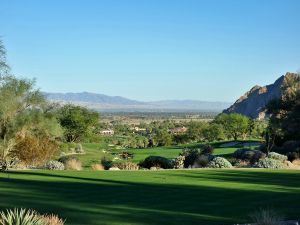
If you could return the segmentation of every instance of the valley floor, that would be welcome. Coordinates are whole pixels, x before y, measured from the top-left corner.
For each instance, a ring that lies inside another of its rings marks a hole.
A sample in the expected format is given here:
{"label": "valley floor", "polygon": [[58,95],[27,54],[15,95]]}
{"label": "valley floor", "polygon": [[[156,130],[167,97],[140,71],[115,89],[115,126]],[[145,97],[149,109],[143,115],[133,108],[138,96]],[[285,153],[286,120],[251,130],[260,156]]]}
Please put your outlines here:
{"label": "valley floor", "polygon": [[54,213],[65,219],[67,224],[81,225],[85,224],[94,225],[107,224],[118,225],[137,224],[141,225],[168,224],[227,224],[251,222],[249,215],[261,208],[271,208],[286,216],[286,219],[300,219],[300,171],[288,170],[241,169],[229,170],[216,170],[206,169],[202,170],[145,171],[82,171],[78,172],[62,171],[23,171],[0,173],[0,209],[19,207],[33,208],[42,213]]}

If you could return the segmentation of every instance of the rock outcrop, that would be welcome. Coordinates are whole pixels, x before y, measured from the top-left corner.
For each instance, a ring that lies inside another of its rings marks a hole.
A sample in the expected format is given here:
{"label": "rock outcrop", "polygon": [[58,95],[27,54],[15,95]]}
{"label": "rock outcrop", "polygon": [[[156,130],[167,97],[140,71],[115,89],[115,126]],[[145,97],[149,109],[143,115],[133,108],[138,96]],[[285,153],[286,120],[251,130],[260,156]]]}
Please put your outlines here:
{"label": "rock outcrop", "polygon": [[244,95],[237,100],[234,104],[227,109],[222,112],[224,113],[238,113],[249,117],[255,119],[263,119],[267,117],[265,107],[271,100],[282,97],[282,88],[286,85],[298,75],[294,73],[285,73],[287,74],[282,76],[278,79],[273,84],[261,87],[261,86],[256,85],[249,91]]}

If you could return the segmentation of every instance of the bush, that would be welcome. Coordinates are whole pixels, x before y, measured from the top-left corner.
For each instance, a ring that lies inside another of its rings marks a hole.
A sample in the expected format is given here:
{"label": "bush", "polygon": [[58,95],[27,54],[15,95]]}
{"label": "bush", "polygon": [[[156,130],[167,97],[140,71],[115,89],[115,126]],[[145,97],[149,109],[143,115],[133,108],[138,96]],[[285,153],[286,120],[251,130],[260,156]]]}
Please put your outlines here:
{"label": "bush", "polygon": [[256,167],[261,168],[277,169],[281,169],[285,168],[285,164],[280,161],[270,158],[266,158],[264,159],[260,159],[256,165]]}
{"label": "bush", "polygon": [[85,152],[81,144],[77,144],[75,148],[75,153],[80,154],[86,153]]}
{"label": "bush", "polygon": [[112,161],[104,157],[104,158],[101,159],[101,163],[105,170],[108,170],[112,167],[113,163]]}
{"label": "bush", "polygon": [[122,162],[124,163],[119,163],[113,165],[121,170],[139,170],[139,166],[137,164],[130,162]]}
{"label": "bush", "polygon": [[74,155],[65,155],[67,156],[63,156],[58,159],[58,161],[64,164],[66,164],[67,161],[74,160],[78,160],[79,161],[78,157]]}
{"label": "bush", "polygon": [[221,157],[217,157],[213,158],[208,164],[207,167],[212,168],[232,168],[232,166],[230,162],[226,159]]}
{"label": "bush", "polygon": [[202,151],[202,154],[208,154],[212,155],[214,151],[214,147],[211,145],[207,144],[201,147]]}
{"label": "bush", "polygon": [[64,165],[66,170],[74,170],[78,171],[82,170],[82,165],[80,161],[76,159],[69,159],[71,160],[67,160]]}
{"label": "bush", "polygon": [[57,153],[58,153],[58,147],[57,143],[53,141],[46,137],[40,137],[38,138],[34,136],[30,135],[26,135],[25,137],[18,137],[16,141],[16,144],[13,149],[11,153],[12,157],[18,158],[20,160],[27,166],[40,166],[47,162],[49,160]]}
{"label": "bush", "polygon": [[174,169],[183,169],[184,167],[185,156],[179,155],[181,156],[178,156],[175,160],[174,165]]}
{"label": "bush", "polygon": [[104,166],[101,164],[94,164],[91,166],[92,170],[96,171],[100,171],[105,170]]}
{"label": "bush", "polygon": [[60,150],[63,152],[70,154],[71,153],[75,153],[76,144],[74,143],[62,143],[60,146]]}
{"label": "bush", "polygon": [[277,160],[283,162],[285,162],[287,160],[287,156],[279,154],[279,153],[274,152],[270,152],[267,157],[271,159]]}
{"label": "bush", "polygon": [[34,211],[33,210],[19,209],[16,209],[12,210],[7,210],[6,212],[2,211],[0,214],[0,224],[3,225],[44,225],[42,218]]}
{"label": "bush", "polygon": [[63,170],[65,169],[64,164],[58,161],[52,160],[48,162],[47,162],[44,167],[45,169],[52,170]]}
{"label": "bush", "polygon": [[237,160],[233,160],[233,162],[231,162],[234,167],[241,168],[250,168],[251,166],[249,161],[239,160],[241,159],[235,159]]}
{"label": "bush", "polygon": [[55,215],[45,215],[41,216],[41,217],[44,222],[44,225],[64,225],[64,221],[57,216]]}
{"label": "bush", "polygon": [[119,154],[120,159],[124,160],[128,160],[133,158],[134,156],[134,154],[132,153],[127,152],[123,152]]}
{"label": "bush", "polygon": [[287,154],[288,160],[292,162],[299,159],[300,158],[300,154],[297,152],[288,152]]}
{"label": "bush", "polygon": [[203,155],[205,154],[198,156],[198,158],[197,158],[192,166],[192,168],[203,168],[207,167],[209,162],[215,158],[215,156],[207,154]]}
{"label": "bush", "polygon": [[141,164],[142,167],[150,169],[152,167],[156,167],[165,169],[169,169],[173,168],[173,164],[172,161],[166,158],[158,156],[150,156],[146,158]]}
{"label": "bush", "polygon": [[253,150],[245,148],[241,148],[243,149],[239,149],[234,152],[233,155],[234,158],[242,160],[246,160],[252,163],[254,163],[258,161],[260,159],[265,157],[266,155],[261,151],[257,150]]}
{"label": "bush", "polygon": [[299,154],[300,150],[300,141],[288,141],[284,143],[278,152],[282,154],[287,154],[289,152],[298,152]]}
{"label": "bush", "polygon": [[186,168],[192,167],[197,159],[201,154],[201,149],[186,149],[180,154],[185,157],[184,166]]}

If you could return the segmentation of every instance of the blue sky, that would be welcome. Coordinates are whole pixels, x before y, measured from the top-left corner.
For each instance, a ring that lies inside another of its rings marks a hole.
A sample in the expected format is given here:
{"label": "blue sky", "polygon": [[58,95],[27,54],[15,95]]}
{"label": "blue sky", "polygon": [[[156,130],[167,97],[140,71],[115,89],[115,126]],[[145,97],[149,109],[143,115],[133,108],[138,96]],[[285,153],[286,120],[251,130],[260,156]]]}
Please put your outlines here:
{"label": "blue sky", "polygon": [[0,34],[8,52],[8,59],[15,75],[37,79],[37,85],[42,91],[57,92],[78,92],[85,91],[122,96],[139,100],[182,99],[193,99],[215,101],[233,101],[256,84],[270,84],[278,77],[288,71],[293,72],[300,68],[300,0],[294,0],[180,0],[71,0],[3,0],[0,6]]}

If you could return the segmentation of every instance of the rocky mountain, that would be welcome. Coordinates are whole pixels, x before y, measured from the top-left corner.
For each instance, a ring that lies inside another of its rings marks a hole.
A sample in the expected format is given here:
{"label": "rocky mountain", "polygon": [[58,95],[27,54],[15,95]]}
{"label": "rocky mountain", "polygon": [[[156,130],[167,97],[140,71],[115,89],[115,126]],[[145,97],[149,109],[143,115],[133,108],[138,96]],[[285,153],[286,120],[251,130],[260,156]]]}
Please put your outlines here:
{"label": "rocky mountain", "polygon": [[63,104],[70,103],[87,107],[101,111],[161,111],[196,111],[217,112],[221,112],[225,108],[230,106],[230,103],[224,102],[214,102],[191,100],[169,100],[148,102],[144,102],[133,100],[118,96],[109,96],[105,95],[86,92],[80,93],[44,93],[47,99],[51,101],[56,102]]}
{"label": "rocky mountain", "polygon": [[222,112],[227,113],[237,113],[242,114],[254,119],[262,119],[266,117],[265,108],[268,102],[274,99],[282,97],[282,88],[286,85],[292,80],[298,75],[294,73],[286,73],[286,74],[277,79],[274,83],[266,86],[261,86],[255,85],[252,89],[242,96],[231,106],[227,109]]}

